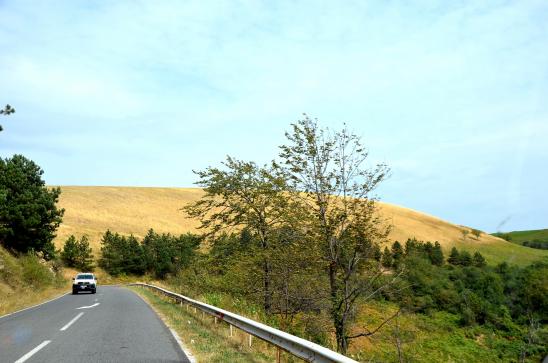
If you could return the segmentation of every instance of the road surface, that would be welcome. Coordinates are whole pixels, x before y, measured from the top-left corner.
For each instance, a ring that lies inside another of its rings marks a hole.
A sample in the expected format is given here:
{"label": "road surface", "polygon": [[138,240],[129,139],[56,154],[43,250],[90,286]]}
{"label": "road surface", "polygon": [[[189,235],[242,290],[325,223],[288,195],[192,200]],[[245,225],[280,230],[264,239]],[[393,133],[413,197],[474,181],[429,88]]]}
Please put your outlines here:
{"label": "road surface", "polygon": [[77,295],[67,295],[37,307],[4,317],[0,319],[0,362],[32,363],[39,362],[190,362],[169,330],[150,307],[135,293],[123,287],[99,286],[96,294],[84,293]]}

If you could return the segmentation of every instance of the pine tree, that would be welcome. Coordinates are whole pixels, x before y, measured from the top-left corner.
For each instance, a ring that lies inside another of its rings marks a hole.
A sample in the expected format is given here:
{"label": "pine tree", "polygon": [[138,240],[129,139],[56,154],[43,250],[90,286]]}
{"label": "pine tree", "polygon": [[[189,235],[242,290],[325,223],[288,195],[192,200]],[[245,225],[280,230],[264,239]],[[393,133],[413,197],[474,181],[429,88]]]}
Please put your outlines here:
{"label": "pine tree", "polygon": [[462,251],[460,254],[460,264],[463,266],[471,266],[472,264],[472,257],[468,251]]}
{"label": "pine tree", "polygon": [[388,268],[392,267],[393,263],[393,259],[392,254],[388,248],[389,247],[385,247],[384,252],[383,251],[381,262],[383,267]]}
{"label": "pine tree", "polygon": [[67,267],[72,267],[76,268],[82,271],[93,271],[93,259],[92,250],[89,244],[88,236],[83,235],[79,241],[72,235],[66,240],[61,253],[61,258]]}
{"label": "pine tree", "polygon": [[77,262],[78,248],[76,239],[74,235],[71,235],[65,242],[62,250],[60,256],[63,261],[67,267],[75,267]]}
{"label": "pine tree", "polygon": [[93,259],[92,250],[90,246],[88,237],[84,234],[76,244],[77,252],[77,256],[76,267],[83,271],[93,271],[94,268],[93,263]]}
{"label": "pine tree", "polygon": [[403,257],[404,257],[404,253],[403,249],[401,245],[398,241],[395,241],[392,246],[391,251],[392,251],[393,265],[396,267],[398,267],[402,261]]}
{"label": "pine tree", "polygon": [[473,256],[473,265],[480,268],[486,266],[486,261],[479,251],[476,251]]}
{"label": "pine tree", "polygon": [[43,170],[32,161],[21,155],[15,155],[9,159],[0,159],[0,244],[9,249],[24,253],[29,251],[42,252],[45,259],[50,259],[56,256],[53,241],[56,230],[61,223],[64,210],[57,208],[56,204],[61,192],[60,188],[47,188],[42,178]]}
{"label": "pine tree", "polygon": [[447,260],[448,263],[452,265],[458,265],[461,263],[460,256],[460,255],[456,247],[453,247],[450,253],[450,255],[448,259]]}
{"label": "pine tree", "polygon": [[432,264],[438,266],[439,266],[443,265],[444,261],[444,257],[443,252],[441,248],[441,246],[438,241],[436,241],[429,256]]}
{"label": "pine tree", "polygon": [[375,243],[373,247],[374,251],[373,253],[373,257],[376,261],[380,262],[382,258],[382,253],[380,247],[378,243]]}
{"label": "pine tree", "polygon": [[124,254],[124,259],[126,263],[125,270],[128,273],[132,274],[141,275],[145,273],[146,267],[146,262],[144,254],[143,249],[138,240],[131,234],[127,239],[127,248]]}

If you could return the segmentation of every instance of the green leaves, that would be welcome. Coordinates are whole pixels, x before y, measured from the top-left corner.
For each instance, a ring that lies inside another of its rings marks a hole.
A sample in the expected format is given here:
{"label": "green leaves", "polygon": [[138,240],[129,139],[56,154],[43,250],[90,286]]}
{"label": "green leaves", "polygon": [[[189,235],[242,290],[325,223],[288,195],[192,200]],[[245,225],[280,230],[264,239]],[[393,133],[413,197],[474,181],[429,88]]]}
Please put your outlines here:
{"label": "green leaves", "polygon": [[159,278],[164,278],[168,274],[173,274],[190,265],[201,242],[201,237],[188,233],[177,237],[170,234],[157,234],[151,228],[142,241],[132,235],[128,236],[123,236],[107,230],[103,236],[101,250],[102,254],[99,265],[112,275],[127,274],[143,275],[146,271],[153,274]]}
{"label": "green leaves", "polygon": [[78,241],[72,234],[65,242],[60,256],[66,266],[76,268],[82,271],[94,271],[92,250],[90,246],[88,237],[84,235]]}
{"label": "green leaves", "polygon": [[[7,104],[4,109],[0,109],[0,115],[9,115],[13,113],[15,113],[15,109],[8,104]],[[4,130],[3,129],[1,125],[0,126],[0,131]]]}
{"label": "green leaves", "polygon": [[43,173],[40,167],[30,160],[21,155],[15,155],[11,158],[0,160],[0,214],[0,241],[6,248],[21,252],[26,252],[32,250],[43,253],[46,259],[53,258],[55,253],[52,241],[55,236],[55,232],[62,220],[64,210],[57,209],[56,204],[61,191],[59,188],[47,188],[41,177]]}

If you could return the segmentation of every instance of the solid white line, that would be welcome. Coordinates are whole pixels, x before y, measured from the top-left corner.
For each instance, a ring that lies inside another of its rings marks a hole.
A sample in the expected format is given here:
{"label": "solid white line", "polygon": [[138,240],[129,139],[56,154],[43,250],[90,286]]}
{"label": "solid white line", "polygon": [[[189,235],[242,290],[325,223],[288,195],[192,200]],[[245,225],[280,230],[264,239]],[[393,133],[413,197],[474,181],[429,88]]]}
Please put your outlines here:
{"label": "solid white line", "polygon": [[32,309],[58,299],[64,296],[69,294],[70,293],[65,293],[63,294],[58,296],[54,298],[44,302],[16,311],[2,316],[0,316],[0,319],[2,319],[9,316],[14,315],[27,310]]}
{"label": "solid white line", "polygon": [[187,348],[182,341],[178,335],[173,329],[169,328],[170,331],[176,341],[179,345],[180,348],[184,353],[187,357],[190,362],[191,363],[197,363],[196,359],[193,355]]}
{"label": "solid white line", "polygon": [[95,307],[99,305],[100,305],[100,303],[96,303],[90,306],[83,306],[75,309],[87,309]]}
{"label": "solid white line", "polygon": [[84,313],[82,313],[84,312],[80,313],[74,318],[64,326],[60,329],[60,331],[64,331],[70,327],[73,323],[81,317]]}
{"label": "solid white line", "polygon": [[134,291],[132,291],[135,295],[139,297],[143,302],[149,306],[149,307],[169,330],[176,341],[178,343],[179,347],[182,351],[187,357],[191,363],[197,363],[196,359],[192,353],[183,342],[180,338],[176,331],[170,327],[164,319],[164,318],[160,316],[155,308],[146,300],[139,294]]}
{"label": "solid white line", "polygon": [[51,342],[50,340],[46,340],[29,352],[14,362],[17,363],[23,363],[40,350]]}

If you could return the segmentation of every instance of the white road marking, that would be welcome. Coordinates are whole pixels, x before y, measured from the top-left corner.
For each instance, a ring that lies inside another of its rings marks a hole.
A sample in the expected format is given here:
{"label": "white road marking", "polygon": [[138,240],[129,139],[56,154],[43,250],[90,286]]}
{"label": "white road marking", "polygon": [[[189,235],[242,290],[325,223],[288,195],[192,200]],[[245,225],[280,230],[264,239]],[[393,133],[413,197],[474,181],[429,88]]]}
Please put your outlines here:
{"label": "white road marking", "polygon": [[14,362],[17,363],[22,363],[29,359],[31,357],[40,350],[51,342],[50,340],[46,340],[36,347],[29,352],[27,353],[16,361]]}
{"label": "white road marking", "polygon": [[84,312],[80,313],[74,318],[64,326],[60,329],[60,331],[64,331],[70,327],[73,323],[81,317],[84,313],[82,313]]}
{"label": "white road marking", "polygon": [[187,357],[190,362],[191,363],[197,363],[196,359],[191,352],[187,348],[182,341],[174,329],[169,328],[170,331],[172,335],[176,341],[179,345],[180,348],[184,353]]}
{"label": "white road marking", "polygon": [[100,303],[96,303],[94,304],[89,306],[85,306],[77,308],[75,309],[87,309],[95,307],[99,305],[100,305]]}

